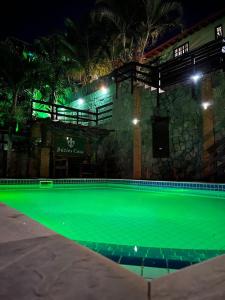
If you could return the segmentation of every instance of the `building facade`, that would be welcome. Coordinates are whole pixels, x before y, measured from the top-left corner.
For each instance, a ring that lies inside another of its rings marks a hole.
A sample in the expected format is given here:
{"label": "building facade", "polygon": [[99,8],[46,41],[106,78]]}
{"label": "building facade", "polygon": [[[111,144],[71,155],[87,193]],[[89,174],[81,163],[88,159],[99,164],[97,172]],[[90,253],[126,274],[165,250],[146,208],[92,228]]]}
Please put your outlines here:
{"label": "building facade", "polygon": [[11,174],[7,174],[7,131],[2,130],[0,134],[0,176],[18,177],[88,177],[128,178],[160,180],[224,181],[225,177],[225,52],[224,32],[225,28],[225,14],[223,12],[209,18],[145,54],[145,64],[131,63],[116,70],[108,77],[97,81],[83,88],[64,105],[56,105],[49,107],[48,103],[37,99],[33,101],[32,121],[24,131],[14,135]]}
{"label": "building facade", "polygon": [[138,65],[120,69],[116,75],[117,95],[114,96],[112,118],[110,126],[115,130],[110,136],[105,139],[99,150],[104,164],[109,162],[107,177],[112,177],[163,180],[186,180],[225,181],[225,88],[224,57],[222,51],[225,26],[225,16],[221,14],[207,19],[185,32],[146,54],[146,64],[148,68]]}

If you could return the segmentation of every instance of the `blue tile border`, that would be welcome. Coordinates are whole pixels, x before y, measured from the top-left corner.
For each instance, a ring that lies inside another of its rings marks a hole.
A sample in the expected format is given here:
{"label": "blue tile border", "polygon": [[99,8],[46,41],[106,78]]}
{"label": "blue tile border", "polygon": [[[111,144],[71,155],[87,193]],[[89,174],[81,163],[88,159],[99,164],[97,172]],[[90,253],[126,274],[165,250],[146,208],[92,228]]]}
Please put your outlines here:
{"label": "blue tile border", "polygon": [[180,269],[185,267],[191,265],[225,254],[225,250],[184,249],[166,248],[142,247],[138,247],[137,253],[134,250],[134,246],[118,245],[101,243],[80,241],[75,241],[75,242],[87,247],[120,264],[129,265],[133,265],[147,267],[167,268],[172,269]]}
{"label": "blue tile border", "polygon": [[51,181],[55,184],[83,184],[88,183],[86,184],[95,183],[116,184],[129,185],[141,187],[145,187],[150,186],[148,187],[165,188],[178,188],[183,189],[202,190],[225,191],[225,184],[212,183],[190,182],[163,181],[138,180],[120,179],[101,179],[93,178],[71,179],[47,179],[41,178],[39,179],[0,179],[0,185],[17,185],[21,184],[32,185],[39,185],[41,181]]}

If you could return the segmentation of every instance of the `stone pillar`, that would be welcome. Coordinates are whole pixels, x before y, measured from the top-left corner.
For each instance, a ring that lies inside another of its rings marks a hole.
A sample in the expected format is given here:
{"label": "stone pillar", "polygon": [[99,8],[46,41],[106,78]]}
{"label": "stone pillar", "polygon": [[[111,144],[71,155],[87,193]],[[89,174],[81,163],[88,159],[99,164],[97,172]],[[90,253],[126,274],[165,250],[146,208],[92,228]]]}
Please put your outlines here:
{"label": "stone pillar", "polygon": [[[203,80],[202,82],[201,97],[202,111],[203,123],[203,151],[202,155],[203,163],[203,178],[209,178],[213,179],[214,174],[215,170],[215,161],[214,155],[215,151],[214,146],[215,146],[214,123],[214,105],[213,94],[212,79],[210,75],[206,75]],[[205,107],[202,105],[205,103]],[[207,108],[207,104],[209,105]]]}
{"label": "stone pillar", "polygon": [[40,177],[40,172],[39,155],[39,149],[36,147],[35,146],[32,150],[32,153],[30,153],[29,157],[28,174],[29,178],[35,178]]}
{"label": "stone pillar", "polygon": [[40,177],[43,178],[48,178],[49,176],[49,171],[50,155],[50,148],[48,147],[43,147],[41,148],[40,159]]}
{"label": "stone pillar", "polygon": [[38,122],[36,122],[32,124],[32,125],[30,133],[30,137],[29,137],[32,144],[32,147],[29,149],[28,154],[28,167],[27,165],[28,173],[28,177],[33,178],[41,177],[40,176],[40,163],[39,158],[40,160],[40,155],[38,145],[40,143],[41,139],[40,123]]}
{"label": "stone pillar", "polygon": [[52,139],[53,133],[51,128],[49,125],[49,123],[42,123],[41,126],[41,131],[42,143],[40,157],[40,177],[47,178],[51,177],[50,176],[50,161],[51,151]]}
{"label": "stone pillar", "polygon": [[[139,122],[135,125],[133,125],[133,174],[133,178],[136,179],[140,179],[142,174],[141,165],[142,165],[142,161],[141,142],[142,144],[141,135],[141,122]],[[141,91],[139,87],[135,86],[134,89],[134,111],[133,118],[135,118],[141,121]]]}
{"label": "stone pillar", "polygon": [[47,124],[43,122],[35,122],[32,127],[31,129],[31,133],[30,138],[31,140],[34,144],[30,153],[28,170],[30,178],[31,177],[37,177],[48,178],[50,175],[50,169],[49,171],[50,163],[50,156],[51,136],[51,132],[48,128],[48,124]]}

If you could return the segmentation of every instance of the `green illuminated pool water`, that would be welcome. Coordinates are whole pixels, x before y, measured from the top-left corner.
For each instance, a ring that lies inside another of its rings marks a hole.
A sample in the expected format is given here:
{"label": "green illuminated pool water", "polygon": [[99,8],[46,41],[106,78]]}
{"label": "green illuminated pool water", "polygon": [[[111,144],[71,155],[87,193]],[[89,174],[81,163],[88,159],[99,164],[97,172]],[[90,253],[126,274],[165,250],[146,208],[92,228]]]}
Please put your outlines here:
{"label": "green illuminated pool water", "polygon": [[148,187],[141,189],[113,184],[87,184],[85,185],[63,185],[52,188],[38,188],[28,189],[21,187],[17,189],[1,188],[0,195],[0,201],[16,209],[53,230],[73,240],[89,242],[144,247],[192,249],[225,250],[225,192],[172,189],[163,189]]}

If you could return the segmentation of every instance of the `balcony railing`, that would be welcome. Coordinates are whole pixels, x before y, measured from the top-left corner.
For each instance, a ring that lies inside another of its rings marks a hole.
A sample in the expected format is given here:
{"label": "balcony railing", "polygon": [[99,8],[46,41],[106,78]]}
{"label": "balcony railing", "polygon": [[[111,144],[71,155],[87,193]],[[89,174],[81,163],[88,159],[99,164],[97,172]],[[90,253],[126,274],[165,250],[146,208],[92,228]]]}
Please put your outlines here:
{"label": "balcony railing", "polygon": [[220,39],[208,43],[183,55],[160,64],[155,62],[150,62],[146,64],[142,64],[135,62],[131,62],[115,70],[113,75],[115,79],[117,95],[118,95],[118,84],[124,81],[130,79],[131,83],[131,92],[133,92],[133,87],[134,83],[152,87],[152,90],[156,89],[160,90],[169,86],[190,81],[193,74],[197,72],[201,73],[202,75],[210,73],[220,69],[225,70],[225,59],[222,53],[222,40]]}
{"label": "balcony railing", "polygon": [[[97,107],[95,112],[88,110],[82,110],[74,108],[67,106],[57,104],[53,104],[48,102],[37,100],[32,100],[32,110],[31,115],[33,116],[35,112],[44,114],[48,117],[55,121],[62,121],[62,122],[85,126],[97,126],[106,120],[112,118],[112,102],[106,104],[101,106]],[[43,107],[35,108],[33,104],[38,104]]]}

